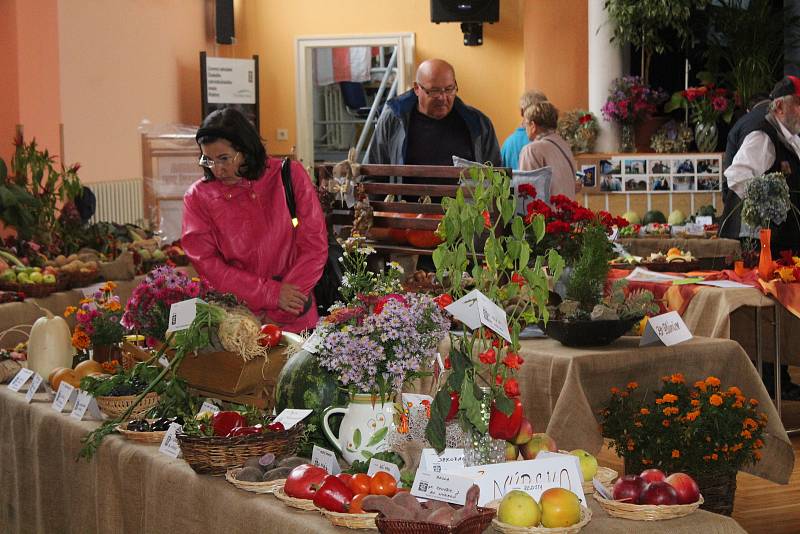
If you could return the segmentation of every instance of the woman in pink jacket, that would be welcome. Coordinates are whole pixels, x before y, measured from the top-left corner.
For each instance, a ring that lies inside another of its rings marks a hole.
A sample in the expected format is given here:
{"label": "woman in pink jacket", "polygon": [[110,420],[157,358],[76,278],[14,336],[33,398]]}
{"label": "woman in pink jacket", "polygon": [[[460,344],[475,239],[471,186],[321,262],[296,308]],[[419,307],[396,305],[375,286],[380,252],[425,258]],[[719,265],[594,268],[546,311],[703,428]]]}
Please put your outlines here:
{"label": "woman in pink jacket", "polygon": [[227,108],[209,114],[195,136],[202,153],[199,163],[204,169],[205,177],[192,185],[184,196],[184,211],[181,243],[195,268],[216,290],[236,294],[262,321],[278,323],[285,330],[296,332],[315,327],[318,317],[312,291],[320,278],[327,260],[328,249],[326,227],[315,189],[308,175],[300,163],[291,161],[291,172],[298,224],[294,226],[288,210],[281,174],[281,159],[268,157],[258,132],[240,112]]}

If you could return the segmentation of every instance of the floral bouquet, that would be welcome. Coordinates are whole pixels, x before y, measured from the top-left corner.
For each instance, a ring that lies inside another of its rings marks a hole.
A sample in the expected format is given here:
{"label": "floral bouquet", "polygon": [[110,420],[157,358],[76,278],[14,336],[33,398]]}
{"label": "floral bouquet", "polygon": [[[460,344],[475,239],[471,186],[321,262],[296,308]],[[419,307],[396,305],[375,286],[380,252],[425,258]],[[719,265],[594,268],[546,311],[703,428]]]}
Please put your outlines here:
{"label": "floral bouquet", "polygon": [[78,307],[68,306],[63,314],[66,318],[74,314],[76,318],[76,325],[73,331],[72,344],[78,350],[85,351],[92,347],[112,345],[121,342],[125,329],[121,323],[123,312],[119,297],[113,294],[116,284],[110,281],[104,284],[90,297],[82,299]]}
{"label": "floral bouquet", "polygon": [[684,90],[674,93],[664,109],[667,113],[679,108],[689,109],[693,124],[716,124],[721,117],[728,124],[733,116],[734,106],[733,95],[726,88],[715,87],[713,82],[696,87],[690,87]]}
{"label": "floral bouquet", "polygon": [[637,394],[638,383],[630,382],[625,389],[611,388],[611,400],[601,412],[604,435],[612,440],[612,446],[631,468],[638,472],[643,466],[661,469],[665,472],[686,472],[694,476],[718,473],[734,473],[746,465],[756,462],[762,458],[763,436],[768,416],[757,411],[758,401],[752,398],[748,399],[738,387],[723,388],[719,379],[712,376],[697,382],[691,388],[686,385],[682,373],[662,377],[663,384],[661,390],[654,393]]}
{"label": "floral bouquet", "polygon": [[573,153],[582,153],[591,152],[594,148],[597,138],[599,129],[596,117],[590,112],[585,110],[577,109],[566,112],[559,117],[557,129],[558,134],[568,142],[571,148]]}
{"label": "floral bouquet", "polygon": [[779,225],[786,221],[788,212],[792,206],[790,199],[789,187],[784,175],[779,172],[767,174],[754,178],[748,182],[742,204],[742,220],[753,228],[758,227],[769,228],[771,224]]}
{"label": "floral bouquet", "polygon": [[601,111],[606,120],[623,124],[631,125],[641,121],[655,113],[657,107],[665,101],[668,96],[662,90],[650,88],[639,76],[625,76],[614,80],[609,91],[609,96]]}
{"label": "floral bouquet", "polygon": [[125,308],[121,323],[124,327],[146,335],[146,345],[153,347],[163,340],[168,326],[169,307],[174,303],[193,298],[204,298],[210,290],[208,283],[201,279],[191,278],[170,266],[161,266],[148,273],[145,278],[134,290]]}

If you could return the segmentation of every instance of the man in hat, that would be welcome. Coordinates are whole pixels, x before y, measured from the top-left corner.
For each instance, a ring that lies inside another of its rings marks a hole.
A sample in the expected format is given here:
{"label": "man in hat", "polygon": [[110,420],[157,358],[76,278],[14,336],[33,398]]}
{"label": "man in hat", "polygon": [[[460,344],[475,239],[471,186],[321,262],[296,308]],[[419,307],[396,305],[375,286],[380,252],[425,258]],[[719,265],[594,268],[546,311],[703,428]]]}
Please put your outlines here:
{"label": "man in hat", "polygon": [[[754,177],[773,172],[782,172],[788,182],[791,202],[796,206],[800,204],[800,141],[797,136],[800,131],[800,77],[786,76],[777,83],[770,94],[771,101],[766,116],[754,130],[745,137],[730,166],[724,173],[730,190],[736,194],[738,203],[744,197],[746,186]],[[771,245],[773,257],[779,257],[781,251],[790,250],[795,256],[800,250],[800,221],[794,212],[790,212],[785,222],[773,228]],[[800,386],[791,383],[786,365],[781,367],[782,397],[800,401]],[[765,364],[765,381],[770,390],[772,382],[768,377],[774,372]],[[741,236],[750,235],[753,230],[742,222]]]}

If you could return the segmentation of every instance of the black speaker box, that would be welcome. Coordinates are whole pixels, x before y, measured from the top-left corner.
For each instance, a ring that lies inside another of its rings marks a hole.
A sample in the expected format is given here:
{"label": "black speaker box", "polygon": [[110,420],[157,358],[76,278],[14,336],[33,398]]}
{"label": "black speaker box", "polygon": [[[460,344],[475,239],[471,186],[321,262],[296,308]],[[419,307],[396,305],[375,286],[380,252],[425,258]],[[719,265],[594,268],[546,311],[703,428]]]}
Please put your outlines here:
{"label": "black speaker box", "polygon": [[482,22],[493,23],[499,21],[499,0],[431,0],[430,4],[431,14],[431,22],[437,23],[458,22]]}
{"label": "black speaker box", "polygon": [[216,42],[220,44],[233,44],[235,35],[234,26],[234,13],[233,0],[216,0],[215,20],[216,22]]}

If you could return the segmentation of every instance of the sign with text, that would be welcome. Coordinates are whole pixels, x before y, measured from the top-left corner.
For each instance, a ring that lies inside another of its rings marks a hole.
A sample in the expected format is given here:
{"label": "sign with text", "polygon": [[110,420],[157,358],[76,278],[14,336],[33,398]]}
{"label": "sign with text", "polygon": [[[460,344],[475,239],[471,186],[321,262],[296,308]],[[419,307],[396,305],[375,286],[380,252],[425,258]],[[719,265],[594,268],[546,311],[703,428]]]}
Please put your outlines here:
{"label": "sign with text", "polygon": [[463,322],[472,330],[484,325],[505,339],[510,342],[511,338],[507,323],[507,319],[505,311],[476,289],[444,308],[455,318]]}
{"label": "sign with text", "polygon": [[40,374],[34,373],[32,382],[26,394],[26,402],[29,403],[31,402],[35,394],[41,387],[46,391],[46,388],[43,388],[43,382],[44,380]]}
{"label": "sign with text", "polygon": [[100,420],[103,418],[95,399],[88,393],[82,390],[77,390],[78,392],[73,409],[70,415],[70,417],[81,420],[88,414],[89,418]]}
{"label": "sign with text", "polygon": [[574,461],[579,473],[581,474],[581,480],[584,481],[582,472],[580,468],[580,459],[576,456],[569,454],[548,451],[544,450],[539,452],[536,457],[536,459],[541,459],[557,457],[571,459],[570,461]]}
{"label": "sign with text", "polygon": [[326,470],[329,474],[336,475],[341,471],[338,461],[334,453],[327,449],[314,445],[312,452],[311,463],[316,466],[321,467]]}
{"label": "sign with text", "polygon": [[103,283],[98,283],[87,287],[79,288],[84,298],[90,298],[105,285],[104,281]]}
{"label": "sign with text", "polygon": [[173,332],[187,329],[193,321],[196,315],[196,307],[197,303],[204,303],[203,299],[193,298],[172,304],[170,307],[167,332]]}
{"label": "sign with text", "polygon": [[402,393],[403,407],[407,409],[424,405],[423,404],[423,401],[427,401],[429,404],[433,402],[433,397],[426,395],[422,394],[406,393]]}
{"label": "sign with text", "polygon": [[30,369],[22,368],[14,377],[9,384],[9,389],[15,392],[19,392],[23,385],[33,376],[34,372]]}
{"label": "sign with text", "polygon": [[273,421],[274,424],[279,422],[283,424],[285,430],[288,430],[311,414],[313,410],[299,409],[286,409],[277,415]]}
{"label": "sign with text", "polygon": [[205,412],[210,412],[211,414],[215,414],[219,412],[220,408],[207,399],[203,403],[200,409],[200,413]]}
{"label": "sign with text", "polygon": [[159,452],[176,459],[180,452],[180,445],[176,435],[179,430],[182,429],[182,425],[175,423],[171,423],[163,438],[159,448]]}
{"label": "sign with text", "polygon": [[413,496],[426,499],[436,500],[458,505],[464,505],[466,500],[466,494],[474,482],[471,478],[459,474],[449,473],[431,473],[418,469],[410,492]]}
{"label": "sign with text", "polygon": [[207,103],[228,104],[256,104],[255,70],[257,65],[253,59],[241,59],[217,57],[206,57],[207,93]]}
{"label": "sign with text", "polygon": [[52,404],[51,407],[59,413],[63,411],[66,406],[76,395],[76,388],[62,380],[59,386]]}
{"label": "sign with text", "polygon": [[367,475],[371,476],[380,471],[386,472],[393,476],[399,484],[400,479],[400,473],[399,468],[395,463],[375,459],[374,457],[370,459]]}
{"label": "sign with text", "polygon": [[446,448],[441,454],[437,454],[434,448],[427,448],[422,451],[420,462],[420,469],[429,472],[435,473],[448,472],[464,468],[464,449],[458,448]]}
{"label": "sign with text", "polygon": [[688,328],[680,316],[675,310],[667,313],[650,318],[647,323],[640,342],[640,347],[661,344],[665,346],[672,346],[685,341],[692,339],[692,335]]}

